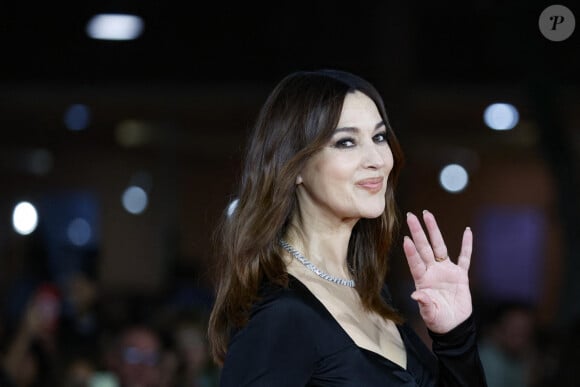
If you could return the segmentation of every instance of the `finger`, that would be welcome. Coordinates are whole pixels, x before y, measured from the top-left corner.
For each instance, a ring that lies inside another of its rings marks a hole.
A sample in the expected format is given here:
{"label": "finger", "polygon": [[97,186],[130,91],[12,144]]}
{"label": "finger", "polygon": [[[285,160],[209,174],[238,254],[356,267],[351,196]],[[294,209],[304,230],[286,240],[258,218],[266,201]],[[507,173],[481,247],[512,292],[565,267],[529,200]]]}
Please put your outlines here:
{"label": "finger", "polygon": [[426,268],[425,264],[418,253],[414,244],[412,240],[406,235],[403,242],[403,248],[411,273],[412,277],[416,280],[425,272]]}
{"label": "finger", "polygon": [[421,258],[425,264],[429,264],[433,262],[434,258],[433,252],[429,241],[418,218],[412,213],[408,211],[407,216],[407,222],[411,235],[415,247]]}
{"label": "finger", "polygon": [[463,236],[461,249],[460,254],[458,260],[458,266],[467,271],[470,265],[471,259],[473,240],[473,235],[471,230],[468,226],[464,232]]}
{"label": "finger", "polygon": [[431,212],[424,210],[423,213],[423,217],[428,232],[432,250],[434,254],[434,257],[438,257],[444,259],[448,257],[448,251],[446,246],[442,235],[435,218]]}

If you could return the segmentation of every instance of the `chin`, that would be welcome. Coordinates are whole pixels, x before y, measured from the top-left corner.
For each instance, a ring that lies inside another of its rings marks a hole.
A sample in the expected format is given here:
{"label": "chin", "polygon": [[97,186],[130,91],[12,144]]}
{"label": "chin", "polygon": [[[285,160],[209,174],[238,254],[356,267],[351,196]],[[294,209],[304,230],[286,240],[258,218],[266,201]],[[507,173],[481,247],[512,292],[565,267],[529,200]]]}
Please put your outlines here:
{"label": "chin", "polygon": [[369,219],[374,219],[380,217],[383,213],[382,211],[378,213],[369,213],[368,215],[364,215],[360,217],[362,218]]}
{"label": "chin", "polygon": [[385,209],[384,205],[382,206],[378,206],[375,208],[371,208],[365,209],[361,211],[361,218],[364,218],[371,219],[379,217],[383,214]]}
{"label": "chin", "polygon": [[385,209],[385,202],[384,200],[380,200],[375,203],[368,203],[371,205],[367,205],[366,208],[361,209],[361,213],[362,213],[364,218],[376,218],[380,216],[384,213]]}

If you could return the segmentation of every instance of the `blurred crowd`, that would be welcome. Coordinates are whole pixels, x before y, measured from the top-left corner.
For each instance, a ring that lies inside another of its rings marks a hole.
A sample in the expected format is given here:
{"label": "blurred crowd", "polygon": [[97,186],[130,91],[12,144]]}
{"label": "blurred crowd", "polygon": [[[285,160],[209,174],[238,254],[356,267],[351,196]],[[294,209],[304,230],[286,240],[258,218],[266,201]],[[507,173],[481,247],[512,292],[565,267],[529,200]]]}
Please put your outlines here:
{"label": "blurred crowd", "polygon": [[578,386],[577,365],[580,360],[580,324],[539,324],[538,312],[533,304],[524,300],[498,300],[480,308],[479,339],[479,351],[489,387],[529,387],[562,386],[567,387]]}
{"label": "blurred crowd", "polygon": [[193,281],[186,283],[176,283],[164,295],[140,294],[111,295],[100,289],[97,281],[88,274],[80,272],[69,276],[64,284],[41,276],[13,277],[9,284],[3,283],[2,313],[0,323],[0,387],[38,387],[43,386],[86,387],[217,387],[219,374],[210,359],[206,338],[206,328],[211,302],[211,291],[195,286]]}

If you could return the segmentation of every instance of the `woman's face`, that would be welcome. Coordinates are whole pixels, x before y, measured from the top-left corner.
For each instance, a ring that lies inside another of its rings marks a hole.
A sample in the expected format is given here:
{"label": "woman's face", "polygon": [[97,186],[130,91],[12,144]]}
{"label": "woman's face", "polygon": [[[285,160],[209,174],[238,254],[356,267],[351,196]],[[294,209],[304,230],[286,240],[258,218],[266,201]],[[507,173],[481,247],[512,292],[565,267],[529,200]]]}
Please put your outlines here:
{"label": "woman's face", "polygon": [[362,92],[357,91],[346,95],[338,125],[330,141],[308,161],[297,179],[297,193],[301,212],[310,216],[334,217],[340,219],[374,218],[381,215],[385,206],[385,193],[389,174],[393,166],[393,156],[387,141],[386,127],[374,102]]}

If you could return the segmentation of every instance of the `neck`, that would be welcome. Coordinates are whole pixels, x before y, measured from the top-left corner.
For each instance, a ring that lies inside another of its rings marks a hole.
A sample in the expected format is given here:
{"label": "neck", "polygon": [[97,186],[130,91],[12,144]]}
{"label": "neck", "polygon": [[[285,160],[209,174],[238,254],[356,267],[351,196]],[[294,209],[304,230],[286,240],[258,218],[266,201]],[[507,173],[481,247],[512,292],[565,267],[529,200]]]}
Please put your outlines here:
{"label": "neck", "polygon": [[285,240],[304,255],[308,260],[327,273],[342,278],[349,278],[351,275],[348,268],[347,259],[347,252],[351,234],[357,220],[351,220],[329,224],[322,219],[310,219],[306,222],[302,216],[294,216],[287,233],[284,237]]}

